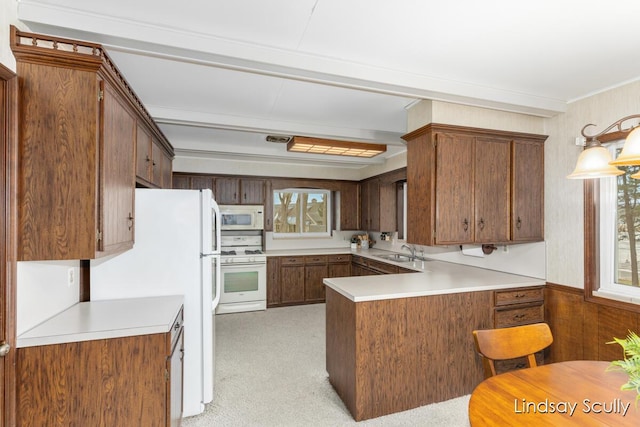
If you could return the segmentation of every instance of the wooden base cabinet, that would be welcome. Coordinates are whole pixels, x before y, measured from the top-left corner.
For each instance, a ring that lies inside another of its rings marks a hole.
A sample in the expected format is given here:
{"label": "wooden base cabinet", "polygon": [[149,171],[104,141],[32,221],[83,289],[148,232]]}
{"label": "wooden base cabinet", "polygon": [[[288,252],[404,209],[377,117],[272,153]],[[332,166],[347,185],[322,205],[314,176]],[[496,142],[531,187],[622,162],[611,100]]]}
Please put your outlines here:
{"label": "wooden base cabinet", "polygon": [[345,277],[351,275],[351,254],[338,254],[332,255],[284,256],[267,258],[267,307],[272,307],[325,302],[325,286],[322,280],[327,277]]}
{"label": "wooden base cabinet", "polygon": [[17,349],[17,425],[21,427],[62,426],[88,426],[105,427],[130,425],[168,427],[180,425],[182,414],[182,377],[183,331],[181,310],[170,332],[165,333],[20,348]]}
{"label": "wooden base cabinet", "polygon": [[326,366],[330,382],[356,421],[377,417],[414,408],[431,403],[443,401],[468,394],[483,380],[482,364],[475,351],[471,330],[491,327],[491,305],[492,291],[485,291],[359,302],[353,302],[331,288],[327,288],[326,313]]}

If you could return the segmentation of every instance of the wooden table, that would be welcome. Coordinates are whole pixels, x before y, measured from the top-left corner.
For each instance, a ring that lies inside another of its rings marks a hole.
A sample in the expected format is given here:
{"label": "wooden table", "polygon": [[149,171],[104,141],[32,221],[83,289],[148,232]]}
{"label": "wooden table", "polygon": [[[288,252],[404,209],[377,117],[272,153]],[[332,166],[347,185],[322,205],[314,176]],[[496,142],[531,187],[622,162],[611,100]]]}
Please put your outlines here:
{"label": "wooden table", "polygon": [[620,371],[605,371],[611,363],[596,361],[569,361],[509,372],[486,379],[473,391],[469,403],[469,418],[472,426],[600,426],[640,426],[640,401],[637,408],[635,403],[636,391],[620,391],[621,385],[627,382],[627,375]]}

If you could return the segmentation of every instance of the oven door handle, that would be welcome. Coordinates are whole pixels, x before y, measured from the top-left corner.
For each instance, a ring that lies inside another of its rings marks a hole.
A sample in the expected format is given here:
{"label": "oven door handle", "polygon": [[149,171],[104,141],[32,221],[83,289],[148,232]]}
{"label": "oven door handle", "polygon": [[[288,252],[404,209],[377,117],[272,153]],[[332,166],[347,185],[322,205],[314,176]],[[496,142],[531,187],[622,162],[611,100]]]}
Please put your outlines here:
{"label": "oven door handle", "polygon": [[240,267],[244,268],[248,266],[252,266],[259,267],[266,266],[266,262],[248,262],[246,263],[242,262],[239,262],[235,263],[223,263],[221,266],[222,269],[228,269],[236,267]]}

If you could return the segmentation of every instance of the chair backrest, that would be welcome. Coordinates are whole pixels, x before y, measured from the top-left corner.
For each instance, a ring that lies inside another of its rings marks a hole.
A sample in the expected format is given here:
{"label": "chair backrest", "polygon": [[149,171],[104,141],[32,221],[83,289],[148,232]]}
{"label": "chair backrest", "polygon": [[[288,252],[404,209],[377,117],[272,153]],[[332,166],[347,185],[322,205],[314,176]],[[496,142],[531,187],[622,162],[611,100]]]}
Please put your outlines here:
{"label": "chair backrest", "polygon": [[526,357],[530,368],[537,366],[535,357],[535,353],[544,349],[550,345],[553,341],[553,337],[549,327],[545,322],[527,325],[506,328],[479,330],[474,330],[473,334],[477,350],[483,358],[483,362],[485,373],[485,379],[496,374],[494,360],[505,360]]}

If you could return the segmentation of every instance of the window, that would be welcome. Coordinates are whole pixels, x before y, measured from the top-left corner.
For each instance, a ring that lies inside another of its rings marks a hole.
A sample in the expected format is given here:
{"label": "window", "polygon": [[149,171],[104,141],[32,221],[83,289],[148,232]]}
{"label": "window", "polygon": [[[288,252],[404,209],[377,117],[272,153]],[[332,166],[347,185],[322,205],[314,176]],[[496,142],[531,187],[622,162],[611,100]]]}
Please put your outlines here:
{"label": "window", "polygon": [[327,190],[305,189],[285,189],[273,191],[273,214],[274,236],[289,237],[319,237],[330,236],[331,226],[331,192]]}
{"label": "window", "polygon": [[[640,180],[630,176],[640,171],[640,166],[619,167],[624,170],[625,174],[615,178],[601,179],[599,183],[599,246],[598,250],[600,263],[599,287],[595,289],[594,295],[640,304],[640,287],[638,269],[640,242]],[[619,154],[622,148],[623,142],[609,144],[608,148],[614,158]]]}

